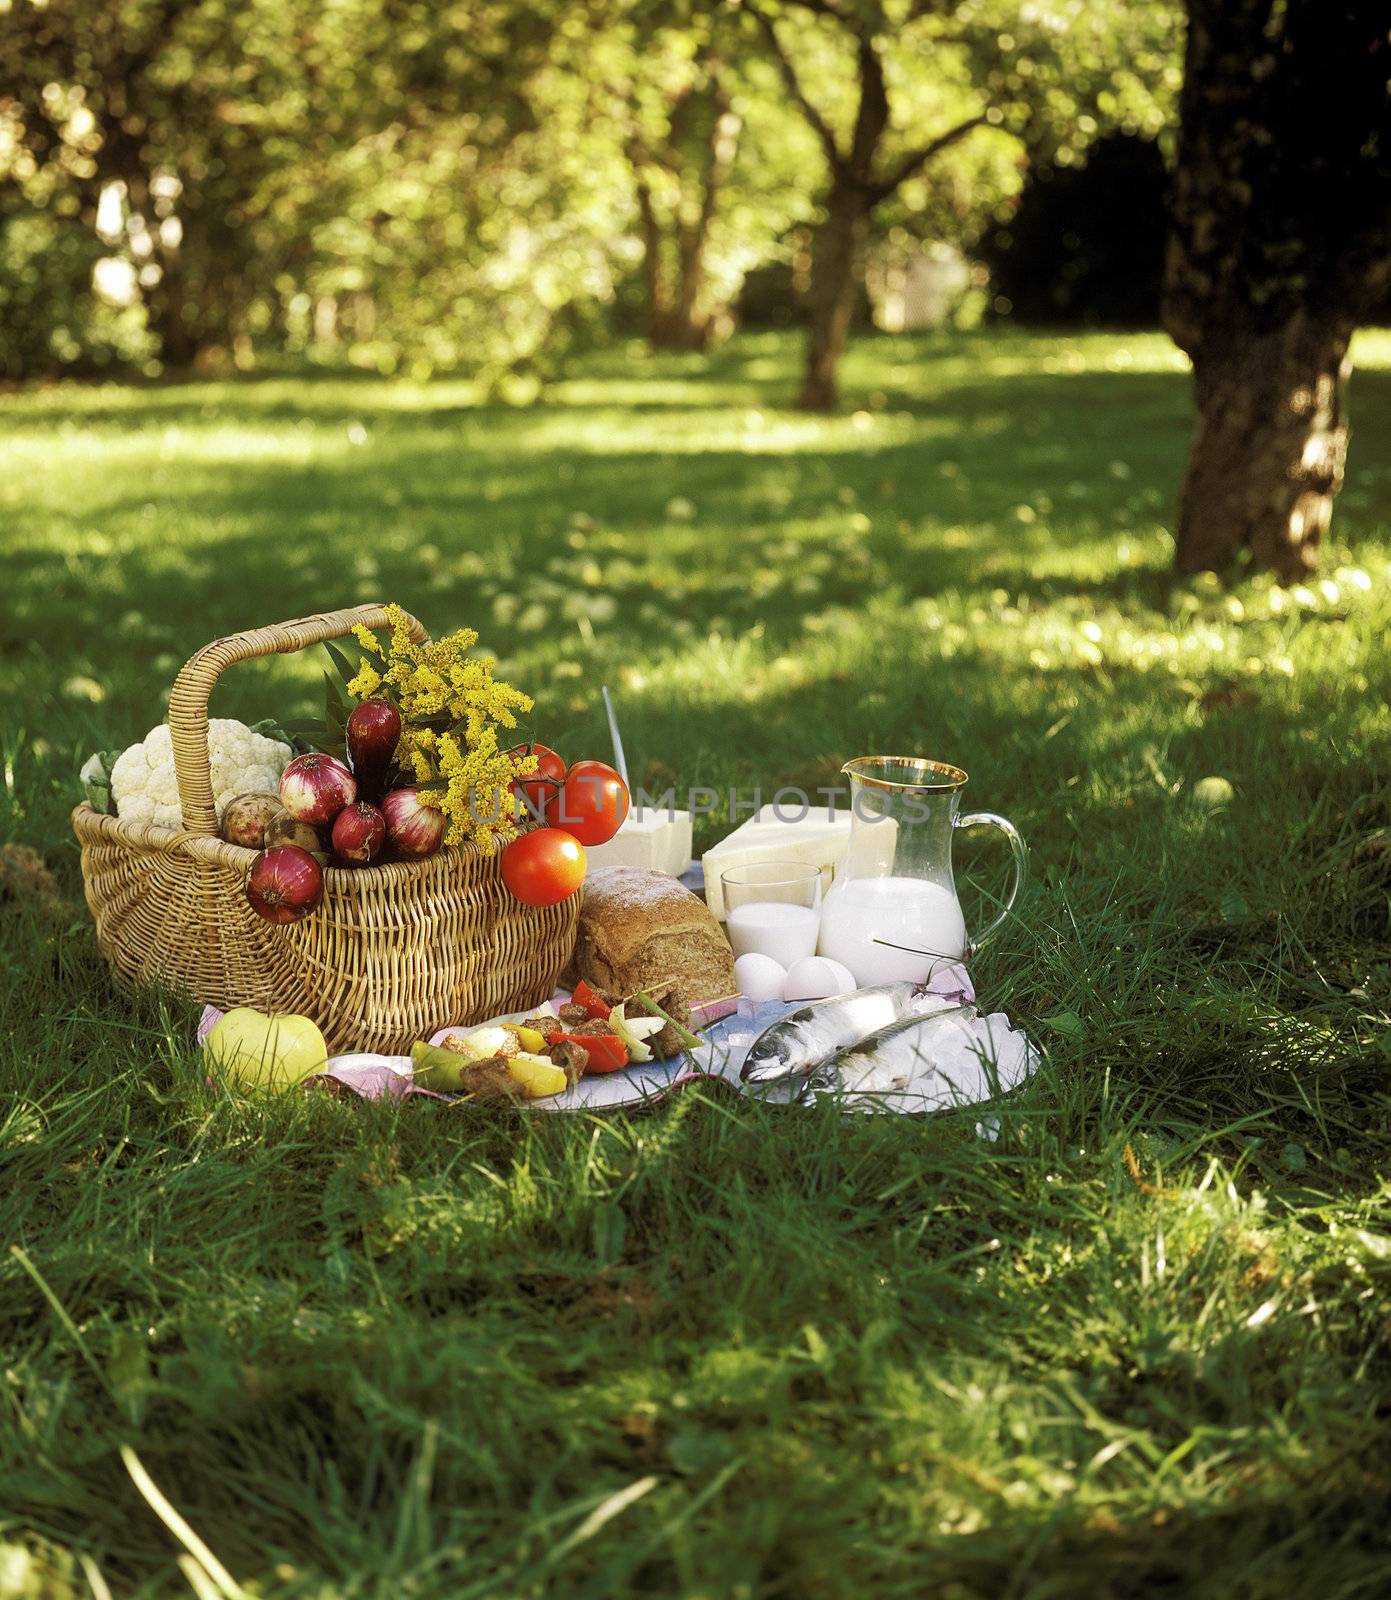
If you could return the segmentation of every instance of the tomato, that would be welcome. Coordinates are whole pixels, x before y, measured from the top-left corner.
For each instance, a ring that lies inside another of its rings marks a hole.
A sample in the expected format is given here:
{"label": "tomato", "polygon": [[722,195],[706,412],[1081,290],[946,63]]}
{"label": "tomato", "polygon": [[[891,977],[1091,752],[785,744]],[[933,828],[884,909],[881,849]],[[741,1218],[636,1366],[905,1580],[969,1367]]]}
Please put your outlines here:
{"label": "tomato", "polygon": [[508,754],[519,759],[533,754],[538,758],[535,772],[512,782],[509,788],[520,804],[522,821],[548,822],[548,812],[554,808],[566,776],[567,769],[564,759],[551,748],[539,743],[526,743],[509,750]]}
{"label": "tomato", "polygon": [[591,1018],[607,1020],[611,1013],[611,1006],[585,981],[581,979],[576,985],[571,998],[571,1003],[584,1007]]}
{"label": "tomato", "polygon": [[561,791],[558,804],[549,813],[548,820],[551,825],[561,828],[587,846],[603,844],[616,834],[629,809],[629,792],[621,776],[610,766],[596,760],[582,760],[571,767]]}
{"label": "tomato", "polygon": [[574,1034],[561,1034],[558,1038],[575,1044],[587,1052],[588,1060],[584,1069],[586,1073],[608,1073],[620,1070],[629,1064],[629,1054],[626,1046],[618,1035]]}
{"label": "tomato", "polygon": [[527,906],[542,907],[556,904],[567,898],[579,888],[585,876],[585,850],[570,833],[546,826],[523,834],[504,847],[500,861],[501,874],[507,887],[516,899]]}

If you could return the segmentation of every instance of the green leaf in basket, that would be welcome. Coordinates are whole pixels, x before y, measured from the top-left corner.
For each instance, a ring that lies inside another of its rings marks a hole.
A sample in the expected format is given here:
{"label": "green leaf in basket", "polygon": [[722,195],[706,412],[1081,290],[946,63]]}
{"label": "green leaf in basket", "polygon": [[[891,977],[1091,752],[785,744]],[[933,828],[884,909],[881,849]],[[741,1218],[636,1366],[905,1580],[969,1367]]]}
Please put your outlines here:
{"label": "green leaf in basket", "polygon": [[251,731],[262,736],[283,743],[293,744],[291,723],[284,723],[273,717],[266,717],[251,725]]}
{"label": "green leaf in basket", "polygon": [[341,748],[343,741],[342,733],[336,727],[330,727],[323,717],[308,717],[276,722],[270,718],[254,726],[255,730],[289,745],[297,755],[313,750],[321,750],[332,753]]}
{"label": "green leaf in basket", "polygon": [[346,654],[336,645],[330,641],[324,641],[324,648],[338,673],[345,688],[350,684],[357,675],[357,670]]}
{"label": "green leaf in basket", "polygon": [[457,736],[466,730],[468,719],[467,715],[455,719],[448,711],[421,717],[414,715],[411,719],[413,725],[430,729],[438,734],[448,734]]}
{"label": "green leaf in basket", "polygon": [[81,769],[80,778],[85,797],[94,810],[107,814],[114,814],[114,806],[111,784],[111,772],[120,753],[116,751],[99,751],[90,756]]}
{"label": "green leaf in basket", "polygon": [[331,674],[324,672],[326,722],[329,729],[345,730],[349,711],[341,691]]}

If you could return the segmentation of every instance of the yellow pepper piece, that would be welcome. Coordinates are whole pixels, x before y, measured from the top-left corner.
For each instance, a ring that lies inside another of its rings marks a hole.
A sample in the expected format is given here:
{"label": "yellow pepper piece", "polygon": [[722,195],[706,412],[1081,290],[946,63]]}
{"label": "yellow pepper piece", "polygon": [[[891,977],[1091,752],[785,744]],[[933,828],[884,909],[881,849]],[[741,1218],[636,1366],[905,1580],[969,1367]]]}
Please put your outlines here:
{"label": "yellow pepper piece", "polygon": [[546,1049],[546,1042],[544,1036],[537,1030],[521,1025],[514,1025],[511,1030],[515,1033],[523,1049],[534,1054],[544,1054]]}
{"label": "yellow pepper piece", "polygon": [[543,1057],[523,1054],[510,1058],[507,1065],[511,1077],[521,1085],[526,1095],[533,1098],[550,1096],[562,1092],[568,1085],[567,1075],[562,1069]]}

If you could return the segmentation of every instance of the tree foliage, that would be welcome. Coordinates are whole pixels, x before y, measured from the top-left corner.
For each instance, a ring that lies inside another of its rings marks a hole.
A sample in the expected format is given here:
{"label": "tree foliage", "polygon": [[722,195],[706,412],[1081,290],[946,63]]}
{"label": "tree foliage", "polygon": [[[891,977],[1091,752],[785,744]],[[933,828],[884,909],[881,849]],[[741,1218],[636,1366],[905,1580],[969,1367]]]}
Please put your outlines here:
{"label": "tree foliage", "polygon": [[1064,0],[1025,6],[1014,0],[742,0],[756,34],[779,69],[787,94],[815,136],[824,162],[822,217],[816,239],[811,324],[801,402],[811,410],[834,404],[836,370],[849,325],[858,262],[875,214],[902,195],[906,206],[933,217],[939,229],[970,239],[1017,186],[1028,158],[1068,163],[1105,129],[1158,133],[1177,77],[1171,57],[1175,14],[1169,0],[1137,0],[1121,7],[1108,0]]}
{"label": "tree foliage", "polygon": [[494,376],[539,369],[638,283],[658,342],[703,345],[751,269],[791,254],[794,231],[855,190],[850,269],[868,227],[883,222],[970,244],[1017,188],[1023,163],[1042,152],[1064,164],[1103,127],[1155,128],[1172,82],[1163,0],[628,0],[336,0],[0,0],[0,363],[8,374],[103,364],[250,363],[260,350],[305,352],[386,370],[465,366]]}
{"label": "tree foliage", "polygon": [[[180,364],[213,350],[234,351],[258,333],[292,341],[295,306],[340,294],[367,359],[432,347],[440,320],[466,310],[440,354],[454,358],[491,319],[501,295],[529,300],[507,310],[518,324],[546,320],[558,295],[538,262],[569,229],[553,219],[580,212],[603,174],[586,165],[580,85],[566,80],[552,62],[565,11],[472,0],[440,7],[425,0],[345,0],[331,8],[299,0],[13,0],[0,35],[0,82],[16,86],[0,103],[0,170],[12,199],[8,210],[104,233],[108,249],[130,266],[158,357]],[[538,219],[524,249],[506,220]],[[575,288],[593,288],[580,270]]]}

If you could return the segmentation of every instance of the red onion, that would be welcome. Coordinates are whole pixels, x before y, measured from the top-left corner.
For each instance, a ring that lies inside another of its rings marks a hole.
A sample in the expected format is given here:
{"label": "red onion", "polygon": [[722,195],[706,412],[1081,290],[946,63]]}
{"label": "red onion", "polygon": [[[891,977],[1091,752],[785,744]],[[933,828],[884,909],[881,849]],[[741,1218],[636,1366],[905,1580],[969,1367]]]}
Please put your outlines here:
{"label": "red onion", "polygon": [[358,704],[348,717],[346,728],[347,749],[353,773],[364,796],[376,799],[381,796],[399,741],[402,727],[400,714],[394,703],[384,699],[369,699]]}
{"label": "red onion", "polygon": [[321,752],[311,752],[297,757],[288,764],[280,778],[280,802],[295,820],[317,826],[329,822],[347,805],[356,800],[356,784],[350,769],[335,757]]}
{"label": "red onion", "polygon": [[358,802],[344,808],[334,821],[331,835],[334,854],[340,861],[350,864],[366,864],[373,860],[382,847],[386,834],[386,821],[382,811],[375,806],[364,802]]}
{"label": "red onion", "polygon": [[253,909],[266,920],[274,924],[283,925],[299,921],[318,905],[322,895],[323,875],[319,864],[308,851],[293,845],[281,845],[260,852],[251,865],[246,884],[246,896]]}
{"label": "red onion", "polygon": [[421,801],[414,787],[394,789],[386,795],[382,807],[385,817],[388,842],[397,853],[411,857],[424,857],[432,854],[441,846],[446,826],[444,814],[439,808],[426,805]]}

